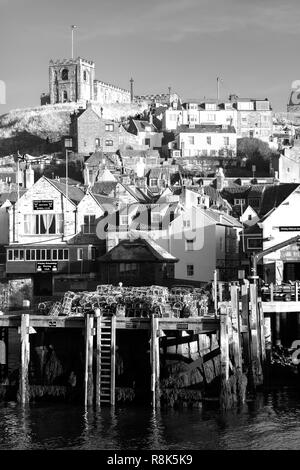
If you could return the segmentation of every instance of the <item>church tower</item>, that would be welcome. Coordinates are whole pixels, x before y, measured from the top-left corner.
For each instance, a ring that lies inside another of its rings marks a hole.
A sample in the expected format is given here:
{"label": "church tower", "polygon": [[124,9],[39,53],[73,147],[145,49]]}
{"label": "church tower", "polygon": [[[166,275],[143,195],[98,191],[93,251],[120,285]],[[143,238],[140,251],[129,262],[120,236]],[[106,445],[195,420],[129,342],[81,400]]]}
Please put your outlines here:
{"label": "church tower", "polygon": [[79,58],[74,59],[66,59],[53,61],[51,60],[49,64],[49,83],[50,103],[52,104],[70,102],[87,101],[94,100],[94,92],[95,66],[94,62]]}

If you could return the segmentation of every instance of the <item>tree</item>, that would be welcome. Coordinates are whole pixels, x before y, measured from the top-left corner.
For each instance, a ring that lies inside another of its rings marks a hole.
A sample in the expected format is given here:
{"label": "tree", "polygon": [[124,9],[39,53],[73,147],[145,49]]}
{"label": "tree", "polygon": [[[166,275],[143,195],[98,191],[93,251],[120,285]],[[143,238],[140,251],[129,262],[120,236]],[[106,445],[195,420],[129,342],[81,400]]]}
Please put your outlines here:
{"label": "tree", "polygon": [[269,147],[268,143],[256,138],[248,138],[247,137],[243,138],[237,139],[237,155],[239,159],[246,159],[246,168],[251,169],[252,165],[255,165],[258,172],[264,172],[269,171],[269,166],[272,156],[274,156],[276,152]]}

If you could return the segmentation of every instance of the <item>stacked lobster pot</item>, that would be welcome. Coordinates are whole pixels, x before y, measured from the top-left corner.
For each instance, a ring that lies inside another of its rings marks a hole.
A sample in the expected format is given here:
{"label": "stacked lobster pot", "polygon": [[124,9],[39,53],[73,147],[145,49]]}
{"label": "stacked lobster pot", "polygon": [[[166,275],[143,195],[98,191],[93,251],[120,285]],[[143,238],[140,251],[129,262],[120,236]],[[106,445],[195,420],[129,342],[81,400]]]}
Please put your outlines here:
{"label": "stacked lobster pot", "polygon": [[209,310],[209,303],[211,299],[211,293],[203,289],[190,287],[175,287],[170,289],[160,286],[130,287],[107,285],[98,285],[96,291],[90,291],[76,292],[69,291],[65,293],[61,301],[39,303],[38,309],[39,313],[54,316],[62,315],[67,316],[83,316],[87,313],[99,308],[104,316],[113,315],[129,317],[149,318],[153,316],[164,318],[183,318],[207,315]]}

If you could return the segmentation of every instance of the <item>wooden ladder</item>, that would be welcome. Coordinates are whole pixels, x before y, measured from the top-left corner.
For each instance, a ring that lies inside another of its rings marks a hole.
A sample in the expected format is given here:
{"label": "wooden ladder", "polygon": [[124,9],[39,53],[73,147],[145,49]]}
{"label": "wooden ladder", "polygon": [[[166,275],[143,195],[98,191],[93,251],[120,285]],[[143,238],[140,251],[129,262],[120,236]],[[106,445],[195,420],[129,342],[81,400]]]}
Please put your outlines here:
{"label": "wooden ladder", "polygon": [[98,405],[106,404],[115,405],[115,360],[116,350],[115,346],[116,328],[116,320],[115,316],[102,316],[98,319],[97,326],[97,392],[97,396],[96,400]]}

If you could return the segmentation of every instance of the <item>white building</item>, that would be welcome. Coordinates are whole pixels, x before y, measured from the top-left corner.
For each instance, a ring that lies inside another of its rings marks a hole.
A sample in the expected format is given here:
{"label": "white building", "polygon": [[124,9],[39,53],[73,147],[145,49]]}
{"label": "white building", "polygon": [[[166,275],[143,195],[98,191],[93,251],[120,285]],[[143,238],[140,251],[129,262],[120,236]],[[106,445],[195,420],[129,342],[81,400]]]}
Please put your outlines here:
{"label": "white building", "polygon": [[177,148],[181,150],[181,157],[198,156],[208,156],[212,157],[223,156],[234,157],[236,156],[237,136],[235,128],[231,126],[223,125],[183,125],[178,127],[175,139]]}

